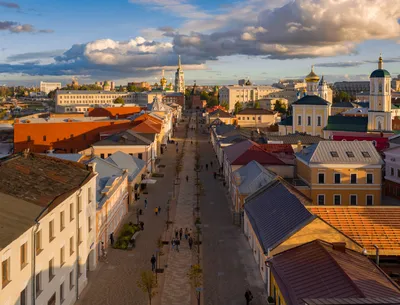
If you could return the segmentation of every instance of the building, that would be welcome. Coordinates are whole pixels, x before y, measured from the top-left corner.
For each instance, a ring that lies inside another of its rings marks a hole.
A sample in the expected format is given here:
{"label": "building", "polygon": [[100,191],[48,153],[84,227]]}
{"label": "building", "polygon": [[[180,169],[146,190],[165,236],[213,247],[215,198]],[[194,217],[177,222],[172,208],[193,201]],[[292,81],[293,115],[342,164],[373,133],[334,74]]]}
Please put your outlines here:
{"label": "building", "polygon": [[185,93],[185,87],[184,72],[182,67],[181,66],[181,58],[179,54],[178,61],[178,66],[177,70],[175,74],[175,92]]}
{"label": "building", "polygon": [[363,141],[322,141],[317,144],[310,146],[295,154],[296,156],[297,177],[301,179],[307,184],[309,189],[305,191],[305,195],[312,199],[312,204],[317,205],[361,205],[368,206],[381,204],[382,172],[383,161],[371,142]]}
{"label": "building", "polygon": [[45,82],[41,81],[40,84],[40,92],[44,92],[44,93],[48,94],[52,91],[63,88],[62,87],[62,84],[59,82]]}
{"label": "building", "polygon": [[268,98],[266,99],[262,99],[258,100],[259,103],[261,108],[268,110],[273,111],[275,110],[275,106],[276,104],[280,104],[281,106],[287,110],[289,107],[289,103],[288,99],[284,98]]}
{"label": "building", "polygon": [[218,108],[216,110],[211,112],[207,114],[207,123],[211,124],[216,120],[218,119],[219,120],[223,123],[229,125],[233,125],[236,120],[236,118],[228,112],[222,109]]}
{"label": "building", "polygon": [[386,195],[400,200],[400,146],[395,146],[384,151],[385,161],[385,169],[384,195]]}
{"label": "building", "polygon": [[128,87],[132,86],[137,88],[139,89],[143,89],[147,91],[150,91],[151,89],[151,85],[147,82],[128,82],[127,85]]}
{"label": "building", "polygon": [[389,148],[389,138],[386,136],[380,134],[370,133],[364,132],[366,133],[356,132],[335,132],[333,136],[333,140],[336,141],[370,141],[379,153],[380,153]]}
{"label": "building", "polygon": [[41,155],[25,152],[2,160],[0,175],[0,227],[0,252],[2,275],[2,285],[0,285],[0,305],[27,304],[47,304],[60,304],[73,305],[88,282],[87,273],[96,268],[95,225],[96,203],[95,199],[96,175],[91,165],[85,165]]}
{"label": "building", "polygon": [[334,115],[341,114],[349,110],[351,110],[355,108],[361,108],[358,104],[350,102],[336,102],[338,103],[333,103],[331,106],[331,115]]}
{"label": "building", "polygon": [[168,104],[175,103],[179,105],[184,109],[185,109],[185,97],[183,93],[179,92],[167,92],[166,94],[162,96],[162,102],[166,104]]}
{"label": "building", "polygon": [[384,300],[400,302],[400,287],[392,280],[375,263],[356,251],[346,248],[346,243],[331,243],[321,240],[315,240],[277,254],[266,262],[270,267],[270,274],[269,293],[274,299],[275,304],[295,305],[312,304],[379,304],[370,302],[374,299],[381,304],[387,304]]}
{"label": "building", "polygon": [[349,95],[354,97],[359,93],[363,92],[364,93],[370,92],[370,82],[368,81],[344,81],[340,82],[335,82],[333,86],[338,93],[340,91],[348,93]]}
{"label": "building", "polygon": [[140,107],[136,106],[131,107],[127,106],[129,107],[115,107],[89,108],[87,112],[87,116],[90,117],[107,117],[111,119],[118,119],[127,118],[144,110],[144,107]]}
{"label": "building", "polygon": [[278,112],[274,112],[266,109],[258,108],[246,108],[236,114],[237,124],[241,127],[251,127],[256,128],[263,127],[267,127],[274,124],[278,121],[279,116]]}
{"label": "building", "polygon": [[115,83],[114,81],[106,80],[104,81],[99,81],[95,82],[95,86],[96,85],[102,88],[102,90],[107,91],[115,91]]}
{"label": "building", "polygon": [[231,85],[229,86],[224,86],[219,89],[219,104],[222,104],[224,102],[228,103],[228,111],[234,111],[236,103],[240,103],[245,107],[247,103],[251,103],[263,99],[269,98],[272,93],[282,92],[282,89],[277,88],[270,86],[266,86],[246,85],[242,86],[236,85]]}
{"label": "building", "polygon": [[55,110],[57,113],[74,112],[86,112],[89,108],[105,106],[108,107],[120,107],[120,104],[114,104],[115,100],[120,97],[125,101],[125,104],[134,104],[138,99],[136,93],[132,92],[120,92],[104,91],[82,90],[57,90],[55,98]]}

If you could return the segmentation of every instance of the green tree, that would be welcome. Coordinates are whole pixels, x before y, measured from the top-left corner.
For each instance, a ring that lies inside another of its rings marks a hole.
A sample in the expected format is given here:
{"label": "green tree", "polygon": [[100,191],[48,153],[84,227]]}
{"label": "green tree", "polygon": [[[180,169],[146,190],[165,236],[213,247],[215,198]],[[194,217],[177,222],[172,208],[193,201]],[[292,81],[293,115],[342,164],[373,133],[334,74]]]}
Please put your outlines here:
{"label": "green tree", "polygon": [[210,96],[207,102],[207,107],[213,107],[217,105],[218,105],[218,101],[217,97],[213,96],[211,98]]}
{"label": "green tree", "polygon": [[220,104],[221,107],[226,108],[224,109],[228,111],[229,109],[229,105],[226,101],[222,101]]}
{"label": "green tree", "polygon": [[240,113],[238,112],[242,111],[243,107],[242,103],[238,102],[235,103],[234,114]]}
{"label": "green tree", "polygon": [[114,104],[120,104],[124,105],[125,103],[124,99],[122,97],[118,97],[114,100]]}
{"label": "green tree", "polygon": [[355,98],[346,92],[342,91],[337,91],[339,92],[336,92],[334,97],[333,98],[333,103],[342,102],[347,102],[355,100]]}
{"label": "green tree", "polygon": [[254,104],[254,108],[258,109],[261,108],[260,105],[261,104],[257,101],[255,101]]}
{"label": "green tree", "polygon": [[127,87],[127,91],[130,92],[139,92],[139,90],[136,86],[130,85]]}
{"label": "green tree", "polygon": [[275,103],[274,108],[273,110],[278,112],[284,114],[287,112],[286,106],[281,100],[277,100]]}
{"label": "green tree", "polygon": [[53,99],[55,98],[56,90],[52,90],[54,91],[50,91],[48,95],[48,98]]}
{"label": "green tree", "polygon": [[137,282],[137,286],[147,295],[149,302],[150,305],[153,298],[157,293],[155,290],[157,287],[157,283],[155,274],[151,271],[143,271],[142,270],[140,279]]}
{"label": "green tree", "polygon": [[[192,288],[196,289],[197,288],[202,288],[203,278],[202,270],[200,265],[196,264],[197,265],[192,265],[188,273],[188,275]],[[200,300],[200,292],[199,290],[196,294],[196,296],[199,303]]]}
{"label": "green tree", "polygon": [[202,91],[200,94],[200,96],[201,100],[205,100],[207,101],[207,105],[210,99],[210,96],[209,95],[206,91]]}

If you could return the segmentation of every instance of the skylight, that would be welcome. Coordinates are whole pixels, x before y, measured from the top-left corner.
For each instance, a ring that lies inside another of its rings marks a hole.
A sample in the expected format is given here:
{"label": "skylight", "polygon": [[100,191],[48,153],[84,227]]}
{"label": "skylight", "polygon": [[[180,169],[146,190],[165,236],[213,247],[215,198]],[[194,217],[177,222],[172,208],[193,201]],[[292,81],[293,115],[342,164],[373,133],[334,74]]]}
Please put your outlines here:
{"label": "skylight", "polygon": [[330,152],[331,156],[336,158],[339,157],[337,151],[332,151]]}
{"label": "skylight", "polygon": [[370,156],[369,152],[367,152],[363,151],[362,154],[365,158],[370,158]]}
{"label": "skylight", "polygon": [[350,151],[347,151],[346,154],[349,158],[354,158],[354,153]]}

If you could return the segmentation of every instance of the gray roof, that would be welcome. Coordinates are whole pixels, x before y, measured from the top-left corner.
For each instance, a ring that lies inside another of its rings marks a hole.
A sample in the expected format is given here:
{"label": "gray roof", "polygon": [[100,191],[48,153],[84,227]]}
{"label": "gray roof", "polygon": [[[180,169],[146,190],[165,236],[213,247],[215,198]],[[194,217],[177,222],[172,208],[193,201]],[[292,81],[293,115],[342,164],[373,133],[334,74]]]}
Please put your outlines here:
{"label": "gray roof", "polygon": [[236,126],[232,125],[222,124],[221,125],[217,125],[215,128],[215,131],[216,135],[222,135],[235,129],[236,129]]}
{"label": "gray roof", "polygon": [[366,298],[322,298],[314,299],[308,298],[302,299],[306,305],[396,305],[400,304],[400,297],[395,297],[379,298],[381,297],[373,298]]}
{"label": "gray roof", "polygon": [[135,93],[123,92],[108,91],[96,90],[57,90],[57,93],[60,94],[97,94],[116,95],[131,95]]}
{"label": "gray roof", "polygon": [[255,192],[262,187],[273,181],[277,176],[276,174],[266,169],[256,161],[253,160],[246,165],[237,170],[233,174],[236,180],[240,182],[238,189],[241,194],[247,194],[249,195]]}
{"label": "gray roof", "polygon": [[334,107],[341,108],[351,108],[358,107],[358,105],[351,102],[343,101],[345,102],[341,102],[333,103],[331,107],[334,108]]}
{"label": "gray roof", "polygon": [[316,95],[307,95],[292,103],[292,105],[322,105],[324,106],[329,105],[329,102],[328,102],[322,98]]}
{"label": "gray roof", "polygon": [[85,157],[81,154],[65,154],[47,153],[49,154],[44,154],[50,157],[52,157],[61,159],[69,161],[78,162],[83,157]]}
{"label": "gray roof", "polygon": [[322,164],[326,163],[343,164],[369,164],[374,165],[383,164],[382,159],[371,141],[322,141],[304,149],[300,152],[295,154],[297,158],[302,160],[307,163]]}
{"label": "gray roof", "polygon": [[229,136],[218,141],[222,144],[224,144],[237,143],[243,141],[247,139],[248,138],[239,133],[237,133],[237,134]]}
{"label": "gray roof", "polygon": [[244,209],[255,232],[258,240],[262,246],[265,253],[274,248],[300,229],[313,220],[315,216],[311,214],[297,196],[296,196],[284,185],[279,180],[264,187],[254,194],[246,199],[246,203]]}
{"label": "gray roof", "polygon": [[127,130],[122,132],[115,134],[103,140],[101,140],[93,144],[93,146],[106,146],[121,145],[125,146],[142,145],[146,146],[151,144],[155,139],[155,134],[149,133],[137,133],[131,130]]}
{"label": "gray roof", "polygon": [[318,143],[321,141],[324,141],[324,139],[318,136],[314,136],[306,134],[297,133],[286,135],[266,136],[266,141],[267,139],[268,143],[273,142],[282,142],[282,144],[296,144],[300,141],[302,144],[307,145]]}
{"label": "gray roof", "polygon": [[108,162],[120,168],[121,169],[127,169],[129,174],[129,180],[131,181],[135,179],[136,177],[141,171],[145,166],[145,161],[142,160],[134,156],[124,153],[120,151],[117,151],[107,158],[106,159]]}

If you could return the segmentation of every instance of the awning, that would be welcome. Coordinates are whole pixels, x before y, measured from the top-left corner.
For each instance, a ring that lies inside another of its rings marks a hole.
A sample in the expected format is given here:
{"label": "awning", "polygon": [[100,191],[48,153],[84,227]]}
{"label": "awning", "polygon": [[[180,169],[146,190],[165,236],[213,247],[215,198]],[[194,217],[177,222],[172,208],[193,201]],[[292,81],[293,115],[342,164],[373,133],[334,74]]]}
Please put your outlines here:
{"label": "awning", "polygon": [[151,179],[144,179],[146,180],[142,180],[141,183],[144,184],[154,184],[158,181],[157,180]]}

